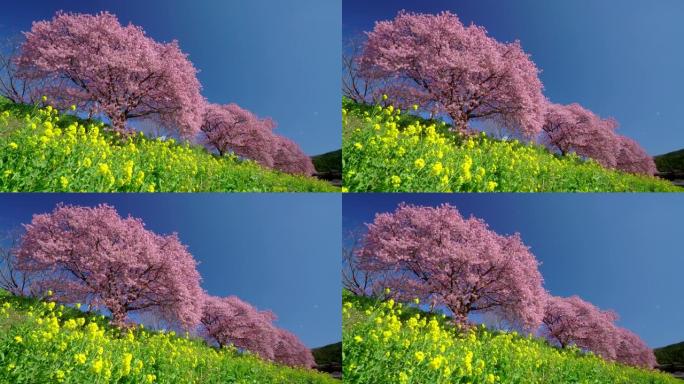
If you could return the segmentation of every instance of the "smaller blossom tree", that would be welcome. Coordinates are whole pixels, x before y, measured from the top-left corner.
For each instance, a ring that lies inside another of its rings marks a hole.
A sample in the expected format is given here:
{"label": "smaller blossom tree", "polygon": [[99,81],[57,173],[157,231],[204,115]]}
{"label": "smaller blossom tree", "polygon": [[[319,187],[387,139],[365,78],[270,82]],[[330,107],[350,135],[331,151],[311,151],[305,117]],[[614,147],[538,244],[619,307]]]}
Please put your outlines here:
{"label": "smaller blossom tree", "polygon": [[549,104],[546,109],[545,122],[543,126],[543,139],[547,145],[564,155],[573,152],[580,156],[593,159],[605,167],[615,168],[617,161],[618,144],[619,140],[615,131],[618,123],[613,119],[603,119],[592,112],[575,103],[569,105]]}
{"label": "smaller blossom tree", "polygon": [[275,347],[277,340],[277,333],[272,323],[276,317],[269,311],[259,311],[247,303],[234,296],[222,298],[207,295],[204,300],[204,305],[201,318],[202,332],[208,340],[217,343],[220,347],[230,345],[257,354],[264,359],[271,360],[275,358]]}
{"label": "smaller blossom tree", "polygon": [[576,296],[564,298],[552,296],[548,298],[543,321],[543,332],[549,340],[563,347],[574,345],[582,349],[589,350],[609,360],[615,360],[617,355],[618,336],[615,324],[618,315],[611,311],[603,311],[586,301]]}
{"label": "smaller blossom tree", "polygon": [[273,130],[276,124],[270,119],[263,119],[259,118],[249,111],[242,108],[235,104],[222,105],[212,104],[206,104],[201,128],[207,145],[217,151],[221,155],[232,152],[239,156],[256,161],[262,165],[270,168],[274,166],[274,156],[277,146]]}
{"label": "smaller blossom tree", "polygon": [[653,175],[658,172],[653,158],[634,140],[624,136],[620,136],[618,139],[618,144],[619,148],[616,163],[616,168],[626,172],[638,174]]}
{"label": "smaller blossom tree", "polygon": [[293,141],[283,136],[276,136],[276,151],[273,157],[274,159],[274,168],[283,172],[295,174],[309,175],[313,175],[316,171],[313,165],[311,158],[303,152],[301,148]]}
{"label": "smaller blossom tree", "polygon": [[365,79],[381,81],[380,91],[388,94],[393,102],[397,101],[404,104],[420,104],[430,109],[435,108],[451,117],[454,127],[461,131],[466,130],[470,121],[475,119],[495,121],[515,132],[532,137],[540,131],[543,123],[545,99],[542,93],[542,84],[538,76],[539,70],[522,48],[519,42],[501,43],[489,36],[484,28],[473,25],[465,27],[454,13],[444,12],[436,15],[413,13],[402,11],[393,20],[377,22],[368,37],[358,64],[361,75]]}
{"label": "smaller blossom tree", "polygon": [[379,276],[377,283],[389,288],[393,295],[402,300],[420,297],[423,301],[445,306],[452,312],[455,323],[468,324],[468,314],[479,312],[498,314],[511,324],[527,330],[535,330],[541,323],[546,295],[542,287],[542,277],[538,270],[538,262],[523,243],[518,235],[502,236],[489,229],[483,221],[475,218],[464,219],[455,207],[447,204],[437,207],[425,207],[402,204],[392,213],[378,214],[368,228],[359,257],[360,267]]}
{"label": "smaller blossom tree", "polygon": [[111,314],[113,324],[121,326],[125,324],[131,312],[142,312],[153,313],[166,320],[187,329],[195,326],[200,321],[202,292],[195,260],[175,234],[169,235],[160,235],[146,229],[142,221],[133,217],[121,218],[113,207],[106,205],[86,207],[59,205],[50,213],[34,215],[31,223],[26,225],[17,254],[17,268],[24,273],[34,273],[37,277],[33,281],[42,291],[53,290],[56,300],[67,303],[83,303],[108,310]]}
{"label": "smaller blossom tree", "polygon": [[275,361],[289,366],[298,367],[311,368],[316,366],[316,364],[310,349],[305,346],[295,335],[288,331],[283,329],[276,329],[277,340],[275,346]]}
{"label": "smaller blossom tree", "polygon": [[638,367],[651,368],[655,367],[657,363],[653,350],[647,346],[643,340],[639,336],[624,328],[617,328],[617,334],[618,342],[616,350],[616,360],[622,363]]}
{"label": "smaller blossom tree", "polygon": [[175,41],[168,43],[159,43],[148,37],[142,29],[133,25],[122,26],[115,15],[105,12],[94,15],[58,12],[52,20],[34,22],[30,32],[25,33],[26,38],[17,61],[19,75],[26,81],[41,80],[45,82],[37,92],[49,95],[61,108],[73,104],[92,112],[104,113],[110,120],[115,130],[124,130],[127,121],[134,118],[155,120],[184,137],[192,137],[199,129],[202,117],[201,110],[204,100],[200,93],[201,86],[196,76],[197,71]]}

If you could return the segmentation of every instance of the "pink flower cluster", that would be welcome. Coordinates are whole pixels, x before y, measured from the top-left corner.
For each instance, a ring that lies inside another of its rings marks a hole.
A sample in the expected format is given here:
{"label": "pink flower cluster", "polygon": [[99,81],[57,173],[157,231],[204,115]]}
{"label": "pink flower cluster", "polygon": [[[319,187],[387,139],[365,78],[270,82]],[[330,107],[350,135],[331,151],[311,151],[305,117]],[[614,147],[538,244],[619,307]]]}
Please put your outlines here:
{"label": "pink flower cluster", "polygon": [[296,174],[311,175],[315,173],[312,161],[301,149],[297,144],[288,139],[273,132],[276,125],[272,119],[262,119],[235,104],[221,105],[207,103],[204,109],[204,116],[201,127],[205,144],[214,149],[221,155],[231,152],[239,156],[251,159],[266,167],[273,168],[284,172]]}
{"label": "pink flower cluster", "polygon": [[378,287],[389,288],[390,296],[405,302],[418,298],[429,305],[448,308],[454,322],[461,325],[469,324],[468,316],[474,313],[496,314],[510,326],[532,332],[539,330],[553,342],[563,347],[574,345],[609,359],[636,366],[653,367],[656,362],[653,353],[638,336],[615,325],[618,315],[609,311],[602,311],[578,297],[563,298],[550,296],[543,287],[543,280],[538,268],[539,263],[522,241],[519,235],[503,236],[494,232],[480,218],[463,218],[455,207],[447,204],[435,207],[401,204],[394,212],[377,214],[367,230],[357,254],[359,268],[373,275],[376,286],[373,291],[378,292]]}
{"label": "pink flower cluster", "polygon": [[122,218],[113,207],[105,204],[94,207],[69,206],[60,204],[50,213],[34,215],[30,224],[25,225],[25,232],[16,251],[16,269],[33,275],[34,292],[52,291],[54,300],[65,303],[80,303],[110,312],[113,326],[125,326],[131,313],[149,314],[173,327],[177,326],[187,330],[198,329],[210,340],[221,346],[229,345],[258,354],[263,358],[294,366],[313,367],[315,363],[310,351],[293,335],[273,325],[276,316],[269,312],[259,311],[235,296],[224,298],[210,296],[200,287],[201,277],[196,268],[196,261],[176,235],[159,235],[147,229],[142,221],[133,217]]}
{"label": "pink flower cluster", "polygon": [[580,156],[593,159],[605,167],[617,169],[627,172],[652,175],[658,171],[652,158],[635,141],[616,132],[617,122],[613,119],[603,119],[578,104],[562,105],[551,103],[547,106],[542,138],[547,145],[563,154],[574,152]]}
{"label": "pink flower cluster", "polygon": [[203,300],[204,305],[202,314],[200,331],[208,340],[222,346],[232,345],[240,349],[247,350],[258,355],[264,359],[275,361],[290,366],[299,366],[309,368],[316,365],[310,350],[300,342],[297,337],[285,330],[277,328],[273,323],[277,317],[270,311],[259,311],[247,303],[234,296],[222,298],[206,295]]}
{"label": "pink flower cluster", "polygon": [[624,328],[618,327],[615,323],[618,317],[614,312],[602,310],[576,296],[568,297],[562,297],[548,296],[543,323],[543,332],[549,340],[563,347],[574,345],[582,349],[591,351],[608,360],[613,360],[630,365],[651,368],[657,364],[653,351],[635,334]]}

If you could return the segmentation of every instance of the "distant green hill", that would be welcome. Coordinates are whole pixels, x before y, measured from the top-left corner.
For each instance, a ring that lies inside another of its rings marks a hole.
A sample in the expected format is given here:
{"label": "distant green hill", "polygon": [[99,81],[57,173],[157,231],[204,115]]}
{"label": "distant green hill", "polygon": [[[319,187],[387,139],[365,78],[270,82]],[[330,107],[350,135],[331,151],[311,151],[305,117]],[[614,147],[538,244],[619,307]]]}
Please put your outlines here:
{"label": "distant green hill", "polygon": [[312,349],[312,353],[314,356],[316,362],[319,366],[324,365],[337,364],[341,366],[342,358],[342,342],[331,344],[321,347]]}
{"label": "distant green hill", "polygon": [[322,179],[330,181],[336,185],[340,184],[342,173],[342,149],[329,152],[311,157],[312,161],[317,172],[317,176]]}
{"label": "distant green hill", "polygon": [[684,173],[684,148],[679,150],[656,156],[654,158],[658,171],[664,173],[672,172],[679,173]]}
{"label": "distant green hill", "polygon": [[318,172],[332,172],[334,171],[341,172],[342,166],[342,149],[337,150],[318,155],[313,156],[311,157],[315,167]]}
{"label": "distant green hill", "polygon": [[661,370],[672,372],[684,372],[684,342],[678,343],[659,348],[654,349],[654,351],[656,358]]}

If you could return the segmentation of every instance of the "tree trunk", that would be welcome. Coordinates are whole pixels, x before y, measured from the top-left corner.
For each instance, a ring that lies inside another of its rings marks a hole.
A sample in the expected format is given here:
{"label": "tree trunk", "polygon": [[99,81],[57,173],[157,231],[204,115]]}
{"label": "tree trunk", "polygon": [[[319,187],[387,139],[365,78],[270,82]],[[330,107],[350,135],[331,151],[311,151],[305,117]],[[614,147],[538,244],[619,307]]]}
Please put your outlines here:
{"label": "tree trunk", "polygon": [[126,132],[125,126],[126,122],[127,119],[125,115],[121,113],[111,116],[111,120],[112,126],[114,131],[122,134]]}
{"label": "tree trunk", "polygon": [[112,317],[111,324],[115,326],[122,327],[125,325],[127,318],[127,313],[122,309],[124,308],[111,308],[110,310],[112,314]]}
{"label": "tree trunk", "polygon": [[449,114],[453,121],[452,126],[452,130],[459,133],[464,136],[466,136],[468,132],[468,117],[463,115],[462,113],[458,113],[454,114]]}

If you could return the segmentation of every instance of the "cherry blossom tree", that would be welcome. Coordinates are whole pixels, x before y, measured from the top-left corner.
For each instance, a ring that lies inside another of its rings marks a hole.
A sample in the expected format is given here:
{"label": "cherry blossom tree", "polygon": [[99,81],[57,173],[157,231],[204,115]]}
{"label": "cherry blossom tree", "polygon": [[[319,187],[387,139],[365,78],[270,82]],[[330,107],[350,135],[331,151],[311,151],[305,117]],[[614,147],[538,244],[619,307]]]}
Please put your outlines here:
{"label": "cherry blossom tree", "polygon": [[549,147],[559,151],[563,155],[574,152],[580,156],[593,159],[605,167],[612,168],[616,167],[619,138],[615,131],[618,124],[614,119],[603,119],[578,104],[574,103],[569,105],[549,104],[546,109],[546,115],[543,127],[543,139]]}
{"label": "cherry blossom tree", "polygon": [[618,139],[618,145],[619,147],[616,162],[616,168],[623,171],[631,173],[650,175],[654,175],[658,172],[653,158],[634,140],[624,136],[620,136]]}
{"label": "cherry blossom tree", "polygon": [[277,340],[275,346],[275,361],[289,366],[311,368],[315,366],[316,364],[310,349],[305,346],[295,335],[288,331],[283,329],[276,329]]}
{"label": "cherry blossom tree", "polygon": [[206,144],[210,147],[217,150],[220,155],[231,152],[239,156],[254,160],[266,167],[274,167],[274,156],[277,146],[273,130],[276,124],[270,119],[263,119],[259,118],[249,111],[242,108],[235,104],[222,105],[212,104],[206,104],[201,129],[204,135]]}
{"label": "cherry blossom tree", "polygon": [[56,300],[68,303],[77,302],[108,310],[112,316],[112,324],[124,325],[130,312],[152,312],[174,324],[186,328],[194,327],[200,321],[202,292],[195,260],[175,234],[160,235],[146,229],[142,220],[130,217],[122,218],[112,206],[82,207],[59,204],[51,213],[34,215],[30,224],[26,225],[17,256],[17,266],[21,271],[40,274],[40,278],[34,281],[43,291],[52,290]]}
{"label": "cherry blossom tree", "polygon": [[496,313],[513,325],[528,330],[535,330],[541,322],[544,311],[545,292],[542,287],[542,280],[537,261],[520,239],[519,235],[502,236],[489,229],[484,221],[474,218],[464,219],[455,207],[447,204],[436,207],[426,207],[402,204],[392,213],[377,214],[373,223],[369,224],[362,248],[359,253],[360,266],[364,269],[379,274],[378,283],[390,288],[393,295],[402,300],[418,297],[425,302],[446,306],[451,312],[456,323],[467,324],[469,314],[476,312]]}
{"label": "cherry blossom tree", "polygon": [[316,171],[313,165],[311,158],[303,152],[297,144],[288,138],[281,136],[276,136],[275,140],[276,144],[276,150],[274,156],[274,168],[283,172],[295,174],[309,175],[313,175]]}
{"label": "cherry blossom tree", "polygon": [[436,15],[402,12],[394,20],[377,22],[367,41],[359,61],[359,69],[365,78],[383,78],[390,86],[385,89],[393,102],[395,97],[409,103],[413,100],[424,107],[427,100],[440,110],[450,116],[456,129],[464,131],[472,119],[481,119],[494,121],[524,136],[535,136],[542,128],[544,117],[545,98],[542,93],[543,86],[538,76],[539,70],[522,48],[519,42],[501,43],[489,36],[484,28],[473,25],[465,27],[454,13],[444,12]]}
{"label": "cherry blossom tree", "polygon": [[209,340],[217,343],[220,347],[230,345],[257,354],[264,359],[271,360],[275,359],[275,347],[278,339],[276,330],[273,324],[275,317],[270,311],[259,311],[247,303],[234,296],[224,298],[211,296],[205,296],[201,319],[202,332]]}
{"label": "cherry blossom tree", "polygon": [[566,297],[568,298],[551,296],[546,300],[547,304],[543,320],[543,332],[549,340],[563,347],[574,345],[582,349],[591,351],[609,360],[614,360],[617,355],[618,335],[616,326],[617,314],[612,311],[604,311],[576,296]]}
{"label": "cherry blossom tree", "polygon": [[122,26],[115,15],[105,12],[94,15],[58,12],[51,21],[34,22],[30,32],[25,33],[26,39],[18,59],[19,74],[26,80],[37,79],[49,79],[40,92],[50,96],[53,101],[62,107],[73,104],[92,112],[105,113],[116,130],[124,130],[127,121],[134,118],[155,120],[184,137],[191,137],[200,129],[202,117],[203,98],[200,93],[200,84],[196,76],[197,71],[175,41],[168,43],[159,43],[147,36],[141,28],[133,25]]}
{"label": "cherry blossom tree", "polygon": [[657,362],[653,350],[647,346],[643,340],[639,336],[624,328],[620,328],[616,329],[618,341],[616,352],[616,360],[625,364],[639,367],[652,368],[656,366]]}

